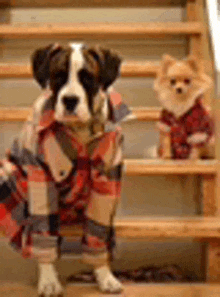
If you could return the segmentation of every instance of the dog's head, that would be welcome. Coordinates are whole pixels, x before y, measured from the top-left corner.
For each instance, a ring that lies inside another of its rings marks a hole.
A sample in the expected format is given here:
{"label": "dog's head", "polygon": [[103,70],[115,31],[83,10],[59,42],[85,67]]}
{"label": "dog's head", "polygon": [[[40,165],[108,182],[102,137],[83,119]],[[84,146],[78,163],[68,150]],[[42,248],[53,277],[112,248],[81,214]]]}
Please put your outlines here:
{"label": "dog's head", "polygon": [[178,60],[173,57],[169,55],[164,55],[161,63],[161,67],[155,82],[154,86],[159,96],[159,99],[163,105],[168,106],[172,112],[172,107],[179,106],[180,110],[191,106],[198,96],[203,95],[212,85],[212,81],[210,77],[206,75],[204,71],[202,62],[197,60],[195,56],[190,55],[184,60]]}
{"label": "dog's head", "polygon": [[97,46],[93,47],[74,45],[65,48],[57,44],[52,44],[44,48],[37,49],[32,56],[32,65],[34,77],[39,84],[43,88],[49,87],[53,93],[54,101],[55,116],[57,120],[62,121],[66,118],[64,117],[73,115],[78,117],[82,122],[86,122],[90,121],[95,111],[93,106],[98,105],[96,101],[103,100],[103,96],[101,96],[113,83],[119,75],[121,60],[118,54],[111,50],[101,48]]}

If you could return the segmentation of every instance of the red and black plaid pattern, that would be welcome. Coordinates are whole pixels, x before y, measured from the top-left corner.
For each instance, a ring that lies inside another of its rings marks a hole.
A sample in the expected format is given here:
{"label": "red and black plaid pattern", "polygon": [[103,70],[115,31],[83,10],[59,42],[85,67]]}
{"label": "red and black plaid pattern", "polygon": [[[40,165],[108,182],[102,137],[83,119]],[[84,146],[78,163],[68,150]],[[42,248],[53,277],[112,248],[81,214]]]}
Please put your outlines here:
{"label": "red and black plaid pattern", "polygon": [[[46,93],[42,109],[39,118],[35,114],[34,121],[27,123],[22,134],[21,138],[15,140],[11,148],[10,159],[2,166],[0,185],[1,194],[0,207],[0,225],[5,231],[12,246],[26,258],[35,257],[40,258],[44,261],[54,261],[60,253],[60,246],[62,242],[59,229],[66,225],[73,225],[81,223],[83,227],[82,250],[85,260],[89,263],[103,263],[107,261],[109,253],[114,245],[114,232],[112,224],[121,189],[122,153],[123,137],[121,133],[121,129],[117,127],[86,144],[81,143],[74,132],[64,125],[56,122],[53,118],[54,114],[50,97]],[[12,169],[8,172],[10,165]]]}
{"label": "red and black plaid pattern", "polygon": [[[206,143],[208,143],[210,139],[213,135],[213,128],[214,130],[213,122],[207,110],[202,105],[201,99],[197,99],[193,107],[189,111],[179,118],[176,118],[174,114],[163,108],[160,118],[160,122],[163,126],[165,124],[168,128],[169,132],[168,132],[171,138],[172,159],[186,159],[189,157],[191,150],[193,146],[202,146]],[[195,141],[198,134],[202,135],[204,139],[200,141]],[[159,150],[159,155],[162,155],[162,148],[160,145]],[[192,141],[188,141],[191,137]],[[195,137],[195,139],[192,138]]]}

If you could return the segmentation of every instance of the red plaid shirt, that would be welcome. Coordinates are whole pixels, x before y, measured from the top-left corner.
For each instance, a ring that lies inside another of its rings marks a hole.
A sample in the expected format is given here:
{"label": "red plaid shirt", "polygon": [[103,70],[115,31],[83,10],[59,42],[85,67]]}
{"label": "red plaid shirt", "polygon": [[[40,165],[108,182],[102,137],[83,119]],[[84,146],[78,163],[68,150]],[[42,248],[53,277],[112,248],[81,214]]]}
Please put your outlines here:
{"label": "red plaid shirt", "polygon": [[[213,122],[208,112],[204,107],[201,102],[201,98],[198,98],[192,108],[187,112],[179,118],[176,118],[174,114],[163,108],[160,118],[159,125],[159,129],[170,134],[171,140],[172,159],[184,159],[188,158],[190,153],[193,146],[202,146],[206,143],[208,143],[210,139],[213,135]],[[159,150],[159,155],[163,154],[162,153],[162,149],[160,145]]]}
{"label": "red plaid shirt", "polygon": [[[21,251],[24,257],[36,257],[46,261],[53,261],[62,250],[60,232],[60,228],[64,225],[72,225],[83,222],[84,234],[82,243],[82,251],[87,262],[98,263],[105,262],[107,258],[107,251],[113,246],[113,230],[112,221],[120,194],[121,186],[122,148],[123,138],[120,127],[116,125],[111,130],[91,139],[87,144],[82,144],[74,131],[62,124],[55,121],[54,116],[53,104],[50,93],[45,92],[40,98],[35,106],[33,119],[25,124],[21,137],[15,140],[11,149],[9,161],[5,161],[1,170],[0,189],[2,193],[0,203],[0,226],[3,226],[11,243],[16,249]],[[110,94],[111,121],[116,123],[129,113],[125,105],[118,101],[120,95],[114,94],[112,103]],[[68,250],[73,251],[76,245]]]}

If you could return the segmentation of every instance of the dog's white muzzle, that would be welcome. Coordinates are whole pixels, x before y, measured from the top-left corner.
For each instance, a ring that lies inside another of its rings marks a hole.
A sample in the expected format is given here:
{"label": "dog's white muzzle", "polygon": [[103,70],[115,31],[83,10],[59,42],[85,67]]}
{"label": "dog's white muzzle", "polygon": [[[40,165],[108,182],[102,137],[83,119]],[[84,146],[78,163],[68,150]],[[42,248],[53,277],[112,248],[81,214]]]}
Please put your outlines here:
{"label": "dog's white muzzle", "polygon": [[83,56],[82,51],[83,44],[73,43],[71,44],[72,52],[70,58],[69,77],[67,82],[61,89],[58,94],[57,103],[55,110],[55,116],[58,121],[65,121],[66,117],[74,116],[78,118],[83,122],[87,122],[91,117],[88,106],[86,93],[82,85],[79,81],[78,74],[83,67],[85,61]]}

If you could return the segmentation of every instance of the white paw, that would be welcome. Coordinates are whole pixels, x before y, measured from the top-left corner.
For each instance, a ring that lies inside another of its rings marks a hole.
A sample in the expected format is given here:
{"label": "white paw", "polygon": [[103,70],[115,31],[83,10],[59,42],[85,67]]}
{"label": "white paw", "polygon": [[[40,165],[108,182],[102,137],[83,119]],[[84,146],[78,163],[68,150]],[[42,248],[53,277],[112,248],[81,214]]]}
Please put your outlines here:
{"label": "white paw", "polygon": [[123,287],[122,285],[115,277],[107,266],[104,266],[100,268],[95,270],[94,273],[100,290],[105,293],[119,293],[123,291]]}
{"label": "white paw", "polygon": [[40,271],[38,286],[38,294],[39,296],[48,297],[55,297],[62,296],[63,292],[63,289],[60,283],[56,272],[54,266],[53,268],[53,264],[39,264],[39,273]]}

